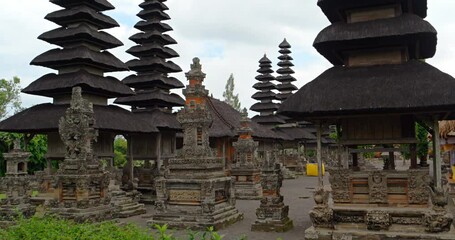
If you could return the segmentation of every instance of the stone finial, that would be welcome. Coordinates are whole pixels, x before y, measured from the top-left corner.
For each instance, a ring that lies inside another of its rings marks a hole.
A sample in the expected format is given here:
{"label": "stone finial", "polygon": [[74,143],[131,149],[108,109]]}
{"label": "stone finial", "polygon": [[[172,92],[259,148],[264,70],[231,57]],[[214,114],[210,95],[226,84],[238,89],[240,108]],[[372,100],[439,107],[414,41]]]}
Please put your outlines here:
{"label": "stone finial", "polygon": [[20,150],[21,149],[20,144],[20,140],[18,137],[16,140],[15,138],[13,145],[14,143],[14,148],[12,149],[16,150]]}
{"label": "stone finial", "polygon": [[202,72],[202,66],[200,63],[200,59],[196,57],[194,58],[193,59],[193,64],[190,65],[191,70],[187,73],[185,74],[188,80],[196,80],[203,81],[206,76],[206,74]]}
{"label": "stone finial", "polygon": [[243,119],[248,118],[248,113],[246,108],[245,107],[242,111],[241,115]]}

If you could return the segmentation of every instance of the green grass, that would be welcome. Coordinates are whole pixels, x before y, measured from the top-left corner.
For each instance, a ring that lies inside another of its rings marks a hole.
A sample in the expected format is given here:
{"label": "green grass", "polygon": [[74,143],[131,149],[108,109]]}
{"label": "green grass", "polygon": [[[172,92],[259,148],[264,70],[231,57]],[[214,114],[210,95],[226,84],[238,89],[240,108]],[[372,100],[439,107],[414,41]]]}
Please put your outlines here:
{"label": "green grass", "polygon": [[77,240],[141,240],[181,240],[185,239],[192,240],[220,240],[224,238],[214,231],[213,228],[209,228],[204,232],[188,232],[187,237],[183,238],[175,238],[168,230],[166,225],[162,226],[155,226],[154,234],[150,231],[145,230],[131,224],[120,226],[113,222],[107,222],[95,224],[87,223],[79,224],[72,221],[47,216],[42,218],[36,216],[29,219],[20,218],[16,220],[16,224],[5,229],[0,229],[0,240]]}
{"label": "green grass", "polygon": [[7,195],[6,197],[6,194],[0,193],[0,200],[6,199]]}
{"label": "green grass", "polygon": [[32,192],[31,197],[36,197],[39,193],[39,192],[35,190],[33,191]]}

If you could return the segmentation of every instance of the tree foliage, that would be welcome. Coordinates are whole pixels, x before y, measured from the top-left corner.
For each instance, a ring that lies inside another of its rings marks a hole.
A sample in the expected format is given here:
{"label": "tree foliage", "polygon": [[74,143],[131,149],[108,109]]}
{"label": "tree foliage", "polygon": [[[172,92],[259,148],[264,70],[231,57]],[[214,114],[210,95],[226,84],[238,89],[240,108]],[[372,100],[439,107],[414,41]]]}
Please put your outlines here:
{"label": "tree foliage", "polygon": [[20,90],[21,92],[20,83],[20,78],[16,77],[12,77],[14,78],[10,80],[2,79],[0,81],[0,119],[4,119],[7,116],[12,112],[14,113],[20,111],[21,107]]}
{"label": "tree foliage", "polygon": [[234,94],[235,83],[234,82],[234,76],[232,73],[227,81],[225,88],[225,90],[223,93],[224,101],[238,111],[241,111],[241,103],[240,103],[238,94]]}
{"label": "tree foliage", "polygon": [[428,131],[423,127],[419,124],[417,123],[415,127],[416,136],[417,140],[417,156],[421,159],[422,159],[426,160],[427,158],[429,148]]}
{"label": "tree foliage", "polygon": [[120,136],[118,137],[116,137],[114,141],[114,165],[117,167],[122,167],[126,164],[127,160],[127,143],[126,139]]}

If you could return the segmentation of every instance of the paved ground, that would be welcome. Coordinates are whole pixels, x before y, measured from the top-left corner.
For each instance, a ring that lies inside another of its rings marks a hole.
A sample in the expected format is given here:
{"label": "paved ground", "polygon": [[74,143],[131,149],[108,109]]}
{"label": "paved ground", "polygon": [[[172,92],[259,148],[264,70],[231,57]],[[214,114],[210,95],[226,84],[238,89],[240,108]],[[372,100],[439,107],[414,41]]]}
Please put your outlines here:
{"label": "paved ground", "polygon": [[[300,176],[298,179],[290,180],[285,180],[283,184],[282,193],[284,197],[285,204],[290,205],[290,217],[294,223],[294,229],[291,230],[285,233],[273,233],[251,232],[250,228],[256,217],[255,212],[260,203],[259,200],[237,200],[237,207],[240,212],[244,213],[244,219],[241,221],[223,230],[219,231],[221,234],[225,235],[224,240],[237,240],[243,235],[247,236],[249,240],[275,240],[280,237],[284,240],[304,240],[304,233],[305,229],[311,226],[311,222],[309,218],[308,213],[314,205],[311,192],[317,184],[317,178]],[[144,215],[120,220],[124,222],[134,223],[142,227],[146,227],[147,216],[154,212],[152,207],[148,207],[148,213]],[[182,233],[176,230],[175,235],[179,235]]]}
{"label": "paved ground", "polygon": [[[298,179],[290,180],[284,180],[283,187],[281,190],[284,197],[285,204],[290,205],[290,217],[294,223],[294,228],[286,233],[275,233],[253,232],[250,231],[251,224],[256,220],[255,211],[261,202],[255,201],[237,200],[237,207],[240,212],[244,213],[244,220],[218,232],[225,235],[224,240],[238,240],[242,235],[247,236],[247,240],[275,240],[279,238],[286,240],[304,240],[304,230],[311,226],[311,222],[308,213],[314,205],[312,197],[312,192],[317,184],[317,178],[313,177],[300,176]],[[134,223],[142,227],[146,227],[146,222],[153,211],[153,207],[148,205],[148,212],[144,215],[121,220],[121,222],[125,222]],[[401,161],[397,161],[397,169],[400,170],[408,169],[409,165],[409,160],[405,164]],[[371,160],[369,164],[379,169],[382,167],[382,161],[378,160]],[[184,231],[175,231],[175,237],[184,233]],[[326,175],[324,183],[329,184]],[[452,209],[455,209],[452,201],[451,203]]]}

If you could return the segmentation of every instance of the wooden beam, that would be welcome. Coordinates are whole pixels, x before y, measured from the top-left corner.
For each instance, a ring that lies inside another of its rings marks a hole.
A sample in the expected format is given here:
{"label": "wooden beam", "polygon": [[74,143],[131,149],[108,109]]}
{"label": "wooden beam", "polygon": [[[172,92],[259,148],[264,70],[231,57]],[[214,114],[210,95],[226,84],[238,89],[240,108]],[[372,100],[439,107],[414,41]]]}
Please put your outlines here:
{"label": "wooden beam", "polygon": [[378,152],[382,152],[380,153],[387,152],[402,152],[406,150],[406,148],[371,148],[369,149],[349,149],[349,153],[363,153]]}
{"label": "wooden beam", "polygon": [[318,121],[317,124],[317,154],[318,172],[318,186],[322,188],[324,184],[323,185],[323,181],[322,166],[323,166],[322,161],[322,147],[321,140],[322,130],[322,126],[321,122]]}
{"label": "wooden beam", "polygon": [[433,173],[435,186],[435,189],[442,189],[442,185],[441,180],[442,176],[441,163],[442,162],[441,155],[440,145],[439,126],[439,122],[437,118],[433,121],[433,129],[435,134],[433,134],[433,146],[434,150]]}

